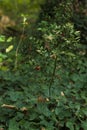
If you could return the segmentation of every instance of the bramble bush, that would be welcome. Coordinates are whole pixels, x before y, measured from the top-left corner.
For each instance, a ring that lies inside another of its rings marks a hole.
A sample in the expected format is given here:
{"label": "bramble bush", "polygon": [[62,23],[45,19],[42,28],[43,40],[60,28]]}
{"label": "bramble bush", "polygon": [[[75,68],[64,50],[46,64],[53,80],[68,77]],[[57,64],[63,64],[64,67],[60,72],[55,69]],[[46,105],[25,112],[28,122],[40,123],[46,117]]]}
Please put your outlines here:
{"label": "bramble bush", "polygon": [[[65,130],[87,130],[87,99],[86,97],[87,93],[86,89],[87,81],[87,63],[84,50],[83,51],[82,46],[80,43],[80,31],[74,29],[74,23],[70,22],[70,17],[72,17],[70,10],[71,4],[67,2],[60,4],[58,8],[54,10],[54,15],[55,19],[51,22],[44,20],[38,23],[37,32],[35,36],[31,36],[26,38],[18,48],[18,39],[13,39],[9,41],[6,47],[6,53],[0,53],[0,112],[0,127],[6,130]],[[66,7],[66,11],[62,17],[62,12]],[[12,43],[16,43],[13,45]]]}

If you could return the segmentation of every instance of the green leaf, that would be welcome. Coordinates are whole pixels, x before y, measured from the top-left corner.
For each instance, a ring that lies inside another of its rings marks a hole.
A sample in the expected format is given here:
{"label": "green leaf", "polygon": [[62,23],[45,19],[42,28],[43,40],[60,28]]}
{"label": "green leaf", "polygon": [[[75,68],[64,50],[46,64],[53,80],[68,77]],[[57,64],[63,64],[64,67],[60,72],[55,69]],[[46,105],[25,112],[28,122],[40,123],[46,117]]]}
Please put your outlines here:
{"label": "green leaf", "polygon": [[10,93],[9,91],[9,95],[12,101],[16,101],[20,99],[21,97],[21,92],[17,92],[11,91]]}
{"label": "green leaf", "polygon": [[81,111],[87,116],[87,108],[85,108]]}
{"label": "green leaf", "polygon": [[1,35],[0,36],[0,42],[5,42],[5,36]]}
{"label": "green leaf", "polygon": [[39,112],[48,117],[49,117],[51,113],[50,112],[46,105],[44,104],[38,104],[38,108],[37,106],[38,112]]}
{"label": "green leaf", "polygon": [[75,128],[76,130],[80,130],[80,126],[77,124],[75,124]]}
{"label": "green leaf", "polygon": [[18,124],[15,119],[11,119],[9,123],[9,127],[8,130],[19,130],[19,128]]}
{"label": "green leaf", "polygon": [[13,38],[11,37],[10,36],[7,40],[7,42],[11,42]]}
{"label": "green leaf", "polygon": [[0,53],[0,58],[4,59],[8,57],[4,54]]}
{"label": "green leaf", "polygon": [[77,82],[79,79],[79,75],[75,73],[74,73],[71,78],[72,78],[73,81]]}
{"label": "green leaf", "polygon": [[83,130],[87,130],[87,121],[83,121],[82,124],[82,126]]}
{"label": "green leaf", "polygon": [[74,130],[74,126],[73,122],[69,121],[66,123],[66,128],[67,126],[70,130]]}

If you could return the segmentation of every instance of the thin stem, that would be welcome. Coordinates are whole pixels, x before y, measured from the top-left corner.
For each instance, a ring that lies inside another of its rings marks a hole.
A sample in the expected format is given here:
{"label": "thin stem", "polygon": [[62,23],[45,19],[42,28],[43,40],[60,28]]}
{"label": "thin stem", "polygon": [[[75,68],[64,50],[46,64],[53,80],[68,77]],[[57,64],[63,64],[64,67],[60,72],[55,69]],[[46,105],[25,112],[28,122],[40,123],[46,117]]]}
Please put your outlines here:
{"label": "thin stem", "polygon": [[50,81],[49,90],[49,97],[51,97],[51,89],[54,79],[56,70],[57,60],[57,55],[54,62],[54,66],[52,76]]}
{"label": "thin stem", "polygon": [[[16,49],[15,56],[15,70],[17,68],[18,64],[18,53],[20,46],[22,42],[22,38],[20,38],[18,45]],[[24,33],[25,25],[24,25],[22,30],[22,34],[21,35],[25,34]]]}

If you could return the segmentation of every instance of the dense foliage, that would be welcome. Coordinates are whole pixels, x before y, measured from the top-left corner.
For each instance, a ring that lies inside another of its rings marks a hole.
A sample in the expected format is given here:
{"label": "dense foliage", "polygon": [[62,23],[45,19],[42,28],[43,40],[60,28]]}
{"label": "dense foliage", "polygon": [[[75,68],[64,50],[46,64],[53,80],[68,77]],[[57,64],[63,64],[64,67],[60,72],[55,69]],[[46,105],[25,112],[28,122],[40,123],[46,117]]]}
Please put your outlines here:
{"label": "dense foliage", "polygon": [[[0,58],[0,118],[0,126],[1,130],[87,130],[87,97],[86,99],[87,93],[87,75],[86,44],[85,47],[81,41],[81,30],[76,26],[77,22],[74,23],[73,18],[73,9],[72,2],[68,0],[56,4],[57,0],[54,2],[50,3],[51,8],[47,9],[48,3],[47,1],[47,6],[42,7],[42,11],[37,22],[36,30],[33,34],[29,35],[27,34],[22,37],[20,36],[16,37],[8,37],[4,35],[0,35],[0,43],[1,47]],[[26,19],[24,19],[24,27],[26,26],[25,23]],[[52,9],[52,12],[49,11]]]}

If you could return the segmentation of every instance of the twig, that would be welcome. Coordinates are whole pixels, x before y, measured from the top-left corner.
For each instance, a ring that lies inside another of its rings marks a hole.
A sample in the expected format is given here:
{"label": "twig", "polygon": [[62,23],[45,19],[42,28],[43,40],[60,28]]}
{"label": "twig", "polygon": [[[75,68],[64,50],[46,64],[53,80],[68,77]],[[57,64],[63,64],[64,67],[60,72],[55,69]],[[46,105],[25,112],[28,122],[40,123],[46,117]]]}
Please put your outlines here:
{"label": "twig", "polygon": [[19,108],[21,109],[18,108],[14,105],[13,105],[4,104],[0,106],[3,108],[5,108],[14,110],[25,113],[29,111],[28,110],[26,107]]}

